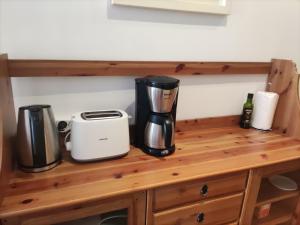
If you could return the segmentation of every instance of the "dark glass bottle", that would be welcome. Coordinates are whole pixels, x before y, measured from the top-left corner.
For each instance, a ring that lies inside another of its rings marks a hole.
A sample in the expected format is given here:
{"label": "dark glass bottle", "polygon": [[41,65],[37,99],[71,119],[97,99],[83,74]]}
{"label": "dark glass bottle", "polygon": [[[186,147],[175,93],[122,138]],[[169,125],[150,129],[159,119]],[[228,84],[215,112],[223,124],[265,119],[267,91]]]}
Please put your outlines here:
{"label": "dark glass bottle", "polygon": [[247,101],[244,103],[242,117],[241,115],[240,127],[243,128],[247,129],[250,128],[251,118],[253,110],[253,105],[252,98],[253,100],[253,95],[252,93],[248,93]]}

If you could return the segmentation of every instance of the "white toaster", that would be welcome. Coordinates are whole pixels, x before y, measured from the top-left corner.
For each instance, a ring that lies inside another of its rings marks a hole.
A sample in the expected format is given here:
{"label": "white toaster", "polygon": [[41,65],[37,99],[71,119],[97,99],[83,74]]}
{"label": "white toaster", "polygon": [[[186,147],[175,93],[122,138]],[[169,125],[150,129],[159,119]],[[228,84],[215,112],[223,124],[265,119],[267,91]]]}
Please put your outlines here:
{"label": "white toaster", "polygon": [[67,149],[71,151],[72,158],[78,161],[88,161],[112,158],[122,156],[127,154],[130,148],[128,117],[127,113],[121,110],[103,110],[99,111],[93,111],[77,113],[72,116],[71,123],[71,133],[70,142],[66,142]]}

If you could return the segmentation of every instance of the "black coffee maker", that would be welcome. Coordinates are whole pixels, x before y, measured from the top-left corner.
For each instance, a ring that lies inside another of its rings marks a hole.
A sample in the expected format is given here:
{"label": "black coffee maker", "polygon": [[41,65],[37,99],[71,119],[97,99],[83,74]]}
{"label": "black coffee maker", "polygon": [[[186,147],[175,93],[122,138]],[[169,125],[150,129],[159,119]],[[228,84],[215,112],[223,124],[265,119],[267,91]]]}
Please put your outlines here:
{"label": "black coffee maker", "polygon": [[141,148],[145,153],[159,157],[172,154],[175,150],[174,137],[175,129],[176,113],[179,84],[179,80],[169,77],[164,77],[160,76],[158,77],[150,76],[148,77],[136,79],[136,108],[135,131],[135,146]]}

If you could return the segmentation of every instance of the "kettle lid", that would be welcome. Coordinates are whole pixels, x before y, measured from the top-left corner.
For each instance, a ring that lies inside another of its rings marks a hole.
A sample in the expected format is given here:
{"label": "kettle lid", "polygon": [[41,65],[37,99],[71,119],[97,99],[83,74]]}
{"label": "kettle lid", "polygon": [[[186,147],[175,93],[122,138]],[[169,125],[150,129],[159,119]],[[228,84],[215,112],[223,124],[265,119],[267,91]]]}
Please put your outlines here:
{"label": "kettle lid", "polygon": [[148,76],[147,79],[146,84],[149,86],[164,89],[170,90],[171,89],[177,88],[179,84],[179,80],[171,77],[163,76]]}

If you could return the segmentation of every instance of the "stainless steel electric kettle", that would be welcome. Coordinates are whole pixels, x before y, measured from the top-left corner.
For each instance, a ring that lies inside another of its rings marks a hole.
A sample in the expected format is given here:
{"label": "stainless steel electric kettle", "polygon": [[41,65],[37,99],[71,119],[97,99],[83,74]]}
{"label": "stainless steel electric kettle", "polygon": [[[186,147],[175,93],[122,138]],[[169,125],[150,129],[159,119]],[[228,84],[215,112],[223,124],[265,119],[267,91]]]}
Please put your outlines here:
{"label": "stainless steel electric kettle", "polygon": [[27,172],[39,172],[47,170],[57,166],[61,159],[61,153],[59,145],[58,137],[58,133],[55,122],[52,110],[50,105],[30,105],[30,106],[19,107],[18,121],[17,138],[17,143],[18,163],[21,169]]}

